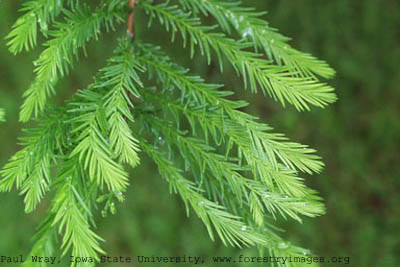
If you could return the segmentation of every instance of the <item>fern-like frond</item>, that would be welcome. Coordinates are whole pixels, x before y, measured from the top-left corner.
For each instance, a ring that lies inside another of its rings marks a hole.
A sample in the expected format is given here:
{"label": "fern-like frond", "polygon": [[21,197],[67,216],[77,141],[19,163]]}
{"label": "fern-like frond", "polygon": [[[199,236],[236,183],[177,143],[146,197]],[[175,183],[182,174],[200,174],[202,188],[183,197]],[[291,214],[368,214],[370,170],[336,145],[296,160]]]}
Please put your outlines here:
{"label": "fern-like frond", "polygon": [[34,0],[25,2],[21,11],[26,13],[24,15],[20,16],[13,26],[11,32],[5,38],[9,40],[7,44],[9,46],[9,50],[14,54],[20,53],[24,49],[27,51],[36,46],[37,40],[38,24],[40,25],[40,29],[46,34],[48,30],[48,24],[60,13],[63,8],[64,0]]}
{"label": "fern-like frond", "polygon": [[89,7],[84,6],[73,11],[63,10],[66,21],[65,23],[55,23],[56,29],[49,32],[49,36],[53,38],[45,43],[46,48],[41,54],[38,60],[33,63],[37,66],[35,67],[36,78],[28,90],[24,94],[25,100],[20,113],[20,120],[24,122],[28,121],[32,115],[37,116],[39,111],[43,109],[47,101],[48,96],[54,92],[54,87],[58,79],[64,76],[68,71],[70,66],[78,55],[79,48],[84,48],[87,41],[98,37],[103,25],[107,29],[112,28],[115,22],[122,22],[121,9],[111,10],[106,7],[101,7],[92,12]]}
{"label": "fern-like frond", "polygon": [[56,154],[58,149],[62,146],[62,143],[66,141],[64,136],[66,130],[62,119],[64,115],[62,111],[54,111],[48,110],[46,116],[41,118],[38,127],[26,130],[27,137],[19,138],[24,148],[16,153],[4,167],[0,172],[2,178],[0,181],[0,191],[10,191],[15,184],[17,189],[21,189],[21,194],[25,194],[24,203],[25,201],[25,212],[32,212],[40,202],[45,194],[49,189],[49,185],[52,181],[50,174],[53,164],[57,163],[57,158]]}
{"label": "fern-like frond", "polygon": [[[41,224],[38,228],[36,233],[33,239],[35,242],[35,244],[31,250],[27,259],[32,259],[32,257],[50,257],[55,255],[56,231],[56,227],[52,226],[54,219],[54,214],[50,214]],[[31,260],[27,260],[21,265],[24,267],[46,267],[49,265],[44,261],[40,263],[34,262]]]}
{"label": "fern-like frond", "polygon": [[[216,90],[221,86],[213,84],[207,84],[199,77],[187,75],[187,70],[172,62],[156,48],[151,46],[140,46],[143,53],[135,56],[137,60],[143,63],[159,80],[164,85],[171,85],[182,91],[182,96],[190,98],[196,105],[201,107],[202,112],[193,112],[198,117],[204,115],[213,117],[203,124],[212,134],[216,128],[220,128],[222,136],[227,135],[231,137],[232,141],[237,140],[237,145],[242,146],[241,150],[239,154],[244,154],[245,158],[255,161],[249,165],[255,166],[259,165],[259,161],[267,162],[276,168],[279,161],[289,168],[293,169],[297,168],[300,170],[308,173],[320,171],[322,166],[318,156],[314,155],[314,150],[306,146],[291,142],[287,142],[287,138],[280,134],[269,133],[272,129],[268,125],[256,122],[254,117],[243,112],[238,109],[248,105],[243,101],[233,101],[225,98],[230,92]],[[183,108],[190,113],[190,105],[185,104]],[[238,141],[244,138],[248,139],[248,141]],[[206,115],[207,108],[211,109]],[[226,115],[230,120],[225,120]]]}
{"label": "fern-like frond", "polygon": [[214,240],[213,226],[225,245],[229,244],[233,246],[252,246],[258,243],[259,244],[267,246],[269,242],[266,236],[257,233],[252,229],[248,228],[238,217],[230,214],[221,206],[206,199],[199,193],[195,184],[184,178],[181,171],[175,167],[173,163],[171,162],[158,152],[148,145],[142,145],[145,151],[154,161],[156,163],[160,173],[170,184],[172,192],[179,193],[185,203],[187,208],[187,212],[189,212],[189,204],[206,226],[212,240]]}
{"label": "fern-like frond", "polygon": [[326,84],[317,81],[311,78],[307,78],[296,75],[296,71],[286,66],[279,66],[270,64],[271,62],[261,58],[258,54],[248,51],[247,48],[251,47],[251,43],[247,42],[241,42],[231,39],[220,33],[210,32],[216,27],[208,26],[202,26],[199,18],[193,17],[181,10],[176,6],[165,3],[156,5],[152,4],[148,1],[140,1],[141,5],[151,18],[157,18],[166,29],[172,33],[173,39],[176,32],[180,33],[185,44],[189,42],[191,56],[193,55],[197,45],[203,55],[207,56],[209,63],[211,59],[211,50],[213,50],[220,64],[222,70],[224,55],[237,72],[241,74],[243,78],[246,88],[248,82],[252,91],[257,92],[260,88],[264,94],[267,94],[285,106],[286,102],[293,105],[299,110],[309,110],[311,105],[322,107],[337,100],[333,88]]}
{"label": "fern-like frond", "polygon": [[116,155],[119,155],[122,162],[128,163],[134,168],[139,162],[138,154],[139,150],[138,142],[133,136],[128,122],[134,122],[130,109],[134,107],[131,99],[140,97],[137,88],[143,86],[138,75],[135,70],[141,68],[132,55],[131,46],[127,40],[121,40],[120,45],[115,52],[116,55],[109,60],[109,65],[101,70],[100,78],[96,85],[97,89],[106,88],[108,93],[104,96],[105,113],[110,129],[110,141]]}
{"label": "fern-like frond", "polygon": [[265,13],[257,12],[252,8],[244,7],[240,1],[206,0],[202,1],[192,0],[179,0],[179,3],[187,10],[201,13],[207,16],[211,14],[226,33],[230,34],[235,31],[244,39],[253,43],[258,48],[263,49],[265,53],[279,65],[286,65],[297,71],[299,75],[315,78],[314,73],[325,78],[332,78],[336,72],[325,62],[320,60],[309,54],[298,51],[286,43],[291,39],[284,36],[275,29],[270,27],[267,21],[261,18]]}
{"label": "fern-like frond", "polygon": [[[174,166],[174,164],[158,151],[151,146],[145,143],[141,139],[144,151],[153,159],[157,166],[161,175],[168,181],[171,187],[171,192],[178,193],[186,204],[188,215],[191,207],[198,217],[202,220],[206,227],[212,240],[215,238],[214,230],[225,245],[230,245],[239,247],[246,246],[252,246],[257,245],[268,249],[271,255],[289,255],[298,257],[305,255],[305,249],[291,245],[289,242],[285,241],[269,230],[261,231],[255,227],[245,224],[240,217],[231,214],[222,206],[203,197],[194,183],[184,178],[182,171]],[[295,263],[288,266],[302,266]]]}
{"label": "fern-like frond", "polygon": [[124,192],[128,184],[128,175],[121,165],[114,160],[115,156],[110,144],[109,139],[104,133],[107,131],[107,122],[102,99],[102,95],[89,90],[81,91],[76,95],[80,99],[71,103],[70,113],[74,114],[70,122],[75,126],[72,132],[77,135],[76,141],[77,143],[70,155],[72,157],[78,156],[83,168],[88,171],[90,179],[96,181],[101,188],[106,184],[108,189],[113,192]]}
{"label": "fern-like frond", "polygon": [[[88,205],[89,201],[85,194],[91,194],[83,189],[90,181],[81,168],[79,162],[76,158],[73,158],[65,160],[58,174],[58,189],[54,198],[51,212],[55,215],[52,225],[58,225],[59,233],[63,234],[62,245],[64,256],[72,247],[72,256],[83,257],[91,257],[98,260],[99,258],[98,253],[105,253],[100,247],[98,242],[103,240],[96,234],[92,230],[89,223],[91,215]],[[83,266],[94,266],[94,263],[85,263]],[[75,262],[70,266],[76,266]],[[77,265],[82,267],[82,263]]]}
{"label": "fern-like frond", "polygon": [[[275,192],[273,187],[269,187],[259,182],[244,177],[241,172],[250,170],[248,166],[241,166],[236,159],[231,159],[223,155],[217,154],[212,147],[207,145],[200,139],[193,137],[187,136],[175,130],[176,125],[171,125],[164,120],[148,115],[142,115],[152,127],[153,130],[157,130],[168,143],[176,147],[172,154],[180,154],[186,163],[185,165],[191,166],[192,170],[197,164],[197,170],[193,173],[201,173],[201,179],[199,179],[199,184],[206,176],[209,179],[217,179],[221,186],[226,182],[228,186],[235,194],[236,198],[241,198],[242,196],[253,204],[257,204],[262,211],[265,207],[274,217],[277,211],[284,217],[287,215],[296,220],[302,221],[298,214],[313,217],[324,213],[324,206],[313,196],[307,195],[303,198],[293,197],[289,195]],[[253,200],[259,200],[258,204]]]}

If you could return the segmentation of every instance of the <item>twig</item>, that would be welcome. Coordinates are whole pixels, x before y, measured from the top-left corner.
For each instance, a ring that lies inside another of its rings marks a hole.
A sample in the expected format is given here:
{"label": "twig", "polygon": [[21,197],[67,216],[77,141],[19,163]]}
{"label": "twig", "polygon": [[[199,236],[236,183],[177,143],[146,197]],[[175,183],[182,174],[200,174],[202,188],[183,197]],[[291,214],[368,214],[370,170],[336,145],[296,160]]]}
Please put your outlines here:
{"label": "twig", "polygon": [[129,0],[129,6],[131,10],[128,16],[127,23],[127,28],[128,34],[131,40],[133,41],[135,37],[135,22],[134,20],[135,16],[134,12],[134,8],[137,3],[137,0]]}

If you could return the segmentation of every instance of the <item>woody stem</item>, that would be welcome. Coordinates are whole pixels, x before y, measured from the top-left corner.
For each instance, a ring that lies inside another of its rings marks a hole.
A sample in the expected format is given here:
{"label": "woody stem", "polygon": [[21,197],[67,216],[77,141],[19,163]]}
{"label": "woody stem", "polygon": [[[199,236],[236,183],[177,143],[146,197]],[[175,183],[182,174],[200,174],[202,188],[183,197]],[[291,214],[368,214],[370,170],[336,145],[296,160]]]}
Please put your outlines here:
{"label": "woody stem", "polygon": [[127,21],[127,29],[129,36],[131,40],[134,40],[135,34],[134,14],[134,8],[137,2],[137,0],[129,0],[129,6],[131,10],[130,10]]}

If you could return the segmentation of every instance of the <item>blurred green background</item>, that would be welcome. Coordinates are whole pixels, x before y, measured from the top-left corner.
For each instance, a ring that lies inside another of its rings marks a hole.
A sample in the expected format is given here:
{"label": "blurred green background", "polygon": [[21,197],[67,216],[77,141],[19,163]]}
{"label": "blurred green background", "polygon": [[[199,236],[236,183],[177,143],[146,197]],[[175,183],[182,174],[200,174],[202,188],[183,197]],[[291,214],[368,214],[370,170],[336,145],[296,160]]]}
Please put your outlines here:
{"label": "blurred green background", "polygon": [[[306,219],[302,225],[291,221],[281,221],[277,223],[288,231],[283,235],[292,242],[303,246],[322,256],[351,256],[349,267],[385,267],[398,266],[400,262],[400,137],[400,2],[396,0],[379,1],[375,0],[354,1],[346,0],[323,1],[317,0],[248,1],[259,9],[270,12],[266,17],[272,26],[293,39],[293,46],[327,61],[337,72],[336,79],[329,81],[335,88],[340,100],[323,110],[315,108],[311,112],[299,113],[292,108],[284,108],[270,99],[251,94],[241,88],[236,76],[229,71],[222,76],[214,65],[206,66],[204,58],[187,59],[187,50],[182,50],[179,42],[168,46],[170,55],[210,81],[223,82],[236,92],[236,97],[251,101],[249,112],[256,114],[279,132],[284,132],[293,140],[308,144],[317,149],[327,165],[323,174],[307,177],[307,184],[321,192],[327,206],[327,215],[314,219]],[[239,255],[238,251],[210,241],[204,227],[196,217],[187,218],[180,198],[169,194],[167,185],[154,170],[145,158],[141,165],[131,173],[132,181],[125,204],[120,206],[116,216],[111,216],[98,221],[98,232],[108,241],[102,246],[112,255]],[[7,122],[0,125],[0,162],[1,166],[19,148],[16,144],[22,126],[18,121],[18,112],[22,94],[32,80],[33,60],[37,58],[39,51],[13,56],[7,51],[4,38],[17,16],[17,11],[22,1],[0,1],[0,107],[6,108]],[[28,254],[35,228],[46,213],[46,201],[34,214],[24,215],[22,199],[16,192],[0,195],[0,255]],[[84,88],[98,68],[104,66],[105,60],[111,53],[120,32],[108,34],[98,42],[88,45],[89,56],[78,63],[68,77],[60,84],[57,98],[52,100],[60,104],[78,88]],[[161,45],[169,43],[169,37],[156,27],[145,28],[143,14],[138,14],[138,38],[153,41]],[[254,254],[255,251],[245,250],[244,254]]]}

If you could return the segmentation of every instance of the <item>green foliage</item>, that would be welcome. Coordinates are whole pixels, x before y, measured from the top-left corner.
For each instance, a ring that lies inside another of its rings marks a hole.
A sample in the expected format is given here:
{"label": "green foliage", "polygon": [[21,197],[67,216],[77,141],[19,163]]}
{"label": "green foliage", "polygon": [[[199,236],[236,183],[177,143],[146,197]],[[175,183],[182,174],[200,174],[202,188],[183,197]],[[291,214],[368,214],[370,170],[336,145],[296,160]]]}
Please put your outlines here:
{"label": "green foliage", "polygon": [[241,1],[228,2],[215,0],[202,2],[194,0],[179,0],[180,4],[186,9],[197,13],[201,12],[205,15],[210,14],[215,18],[223,31],[229,34],[235,31],[243,37],[246,41],[251,42],[255,49],[259,48],[264,50],[267,56],[275,61],[279,65],[286,65],[297,71],[300,76],[317,78],[313,74],[319,75],[325,78],[332,78],[335,73],[333,69],[328,66],[325,62],[317,59],[311,55],[299,51],[289,46],[287,43],[290,39],[277,32],[276,29],[270,27],[268,23],[260,17],[266,13],[262,12],[257,12],[250,8],[241,6]]}
{"label": "green foliage", "polygon": [[0,182],[0,191],[11,191],[14,185],[21,190],[21,194],[25,194],[25,212],[32,212],[43,198],[48,189],[51,182],[51,165],[56,164],[58,160],[58,154],[62,154],[66,142],[64,135],[67,130],[66,126],[63,122],[63,115],[60,111],[54,110],[49,110],[41,117],[37,128],[25,129],[26,137],[20,138],[20,144],[24,148],[17,152],[4,167],[0,172],[3,178]]}
{"label": "green foliage", "polygon": [[[171,60],[161,48],[141,41],[139,35],[134,42],[123,33],[112,56],[86,89],[80,90],[62,107],[50,107],[47,100],[55,91],[56,82],[68,73],[87,43],[124,21],[131,11],[123,0],[104,0],[99,4],[86,4],[82,1],[49,1],[40,0],[27,2],[23,10],[25,14],[17,21],[8,37],[10,50],[14,54],[34,47],[37,41],[37,16],[41,22],[41,31],[46,39],[43,50],[38,60],[34,62],[36,78],[26,92],[19,119],[25,123],[35,116],[36,127],[25,130],[25,137],[21,138],[22,149],[13,156],[1,171],[0,191],[11,191],[14,186],[23,194],[26,212],[33,212],[49,191],[54,192],[48,205],[49,215],[39,229],[32,255],[53,255],[57,235],[61,235],[63,255],[98,258],[104,252],[100,246],[101,238],[94,231],[94,213],[100,209],[102,214],[115,213],[115,201],[123,201],[130,180],[126,167],[136,168],[141,151],[147,154],[154,162],[163,178],[169,183],[171,192],[179,194],[186,205],[188,216],[192,210],[205,225],[212,240],[218,236],[224,244],[240,247],[255,246],[273,256],[285,255],[304,256],[307,250],[290,244],[275,233],[276,229],[270,222],[280,216],[302,222],[302,216],[313,217],[324,214],[325,210],[318,193],[305,185],[301,173],[313,174],[321,172],[323,164],[312,148],[290,141],[283,134],[273,133],[273,128],[241,110],[249,103],[232,99],[233,92],[226,90],[222,85],[208,83]],[[133,7],[147,14],[149,25],[155,20],[172,35],[172,41],[180,38],[192,57],[198,50],[210,63],[216,61],[222,73],[226,62],[232,66],[253,93],[259,90],[284,104],[289,103],[299,110],[309,109],[313,106],[323,107],[336,100],[333,89],[317,78],[331,78],[335,73],[326,63],[292,48],[286,44],[287,39],[269,26],[260,13],[238,2],[179,0],[176,5],[143,0]],[[212,14],[217,23],[211,27],[203,23],[204,15]],[[302,266],[292,262],[290,266]]]}
{"label": "green foliage", "polygon": [[[186,13],[176,6],[172,6],[165,3],[157,5],[151,4],[151,1],[141,1],[140,3],[151,18],[157,18],[166,29],[172,33],[172,39],[173,41],[177,32],[181,33],[185,46],[189,41],[190,53],[193,56],[196,47],[198,46],[203,54],[211,61],[211,49],[213,49],[223,71],[222,58],[224,55],[238,73],[242,76],[246,87],[248,82],[252,91],[256,93],[259,87],[264,94],[268,94],[275,99],[280,101],[284,106],[286,101],[293,105],[299,110],[309,109],[309,104],[321,107],[333,102],[337,99],[332,92],[333,88],[317,81],[309,76],[299,78],[297,69],[283,66],[272,65],[270,61],[263,59],[257,54],[249,51],[245,49],[254,45],[243,39],[239,42],[220,33],[211,32],[217,26],[202,26],[200,18],[196,17],[191,17],[190,13]],[[258,33],[253,33],[252,37]],[[229,13],[225,14],[220,16],[225,16]]]}
{"label": "green foliage", "polygon": [[13,26],[13,29],[6,38],[10,41],[6,44],[10,47],[10,51],[14,54],[21,52],[24,48],[27,51],[35,46],[36,46],[37,40],[38,24],[40,25],[40,29],[46,33],[48,30],[48,24],[54,21],[54,18],[59,14],[62,9],[63,1],[59,0],[42,0],[38,1],[28,1],[24,3],[24,6],[21,10],[24,14],[17,20]]}
{"label": "green foliage", "polygon": [[[93,11],[85,5],[80,8],[75,8],[71,11],[63,9],[65,23],[54,23],[54,30],[49,32],[50,39],[43,45],[47,48],[41,54],[38,60],[34,62],[35,67],[36,79],[24,95],[26,99],[22,107],[20,118],[21,121],[25,122],[29,120],[33,113],[37,116],[40,111],[44,108],[49,95],[54,92],[54,86],[58,79],[68,73],[70,65],[72,64],[74,59],[78,54],[79,48],[84,48],[86,43],[93,38],[97,39],[102,27],[108,29],[113,27],[114,23],[122,22],[121,11],[121,7],[117,6],[110,8],[105,4],[97,8]],[[21,43],[18,40],[14,39],[13,44]]]}

